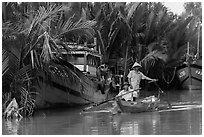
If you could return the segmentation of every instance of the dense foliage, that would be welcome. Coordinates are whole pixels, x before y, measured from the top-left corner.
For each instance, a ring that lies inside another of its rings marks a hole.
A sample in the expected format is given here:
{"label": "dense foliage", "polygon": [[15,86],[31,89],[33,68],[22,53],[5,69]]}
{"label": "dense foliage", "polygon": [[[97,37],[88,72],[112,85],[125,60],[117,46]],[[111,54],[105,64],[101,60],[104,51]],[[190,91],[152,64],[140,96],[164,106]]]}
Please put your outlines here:
{"label": "dense foliage", "polygon": [[[38,2],[23,2],[19,3],[11,2],[2,2],[2,13],[3,17],[2,26],[2,58],[3,92],[3,109],[13,97],[17,98],[17,102],[25,109],[21,109],[25,115],[31,115],[35,101],[32,94],[38,94],[35,92],[36,78],[35,72],[39,69],[44,69],[51,60],[56,59],[56,55],[60,54],[59,48],[63,48],[70,50],[66,45],[66,42],[75,42],[80,43],[89,42],[93,42],[93,37],[97,37],[97,48],[103,56],[102,62],[108,64],[114,74],[119,74],[126,75],[132,64],[136,61],[142,63],[144,73],[151,75],[156,78],[163,79],[162,73],[170,68],[174,68],[185,60],[186,46],[190,41],[191,49],[191,54],[199,56],[202,55],[201,50],[197,53],[198,36],[200,39],[199,45],[202,45],[201,40],[202,36],[201,34],[202,12],[201,3],[184,3],[186,11],[179,16],[172,13],[161,3],[149,2],[133,2],[129,3],[121,2],[76,2],[68,3],[58,2],[54,3]],[[154,73],[154,70],[159,70],[161,73]],[[58,54],[53,55],[53,51]]]}

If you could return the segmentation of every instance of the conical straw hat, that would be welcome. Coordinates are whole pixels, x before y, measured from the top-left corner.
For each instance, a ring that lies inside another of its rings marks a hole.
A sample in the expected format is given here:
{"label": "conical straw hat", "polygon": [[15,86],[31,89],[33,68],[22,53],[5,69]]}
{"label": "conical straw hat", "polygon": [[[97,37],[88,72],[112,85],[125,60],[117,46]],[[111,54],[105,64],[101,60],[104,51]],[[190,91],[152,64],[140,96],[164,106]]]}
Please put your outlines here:
{"label": "conical straw hat", "polygon": [[139,63],[135,62],[133,66],[132,67],[132,68],[137,67],[142,67]]}

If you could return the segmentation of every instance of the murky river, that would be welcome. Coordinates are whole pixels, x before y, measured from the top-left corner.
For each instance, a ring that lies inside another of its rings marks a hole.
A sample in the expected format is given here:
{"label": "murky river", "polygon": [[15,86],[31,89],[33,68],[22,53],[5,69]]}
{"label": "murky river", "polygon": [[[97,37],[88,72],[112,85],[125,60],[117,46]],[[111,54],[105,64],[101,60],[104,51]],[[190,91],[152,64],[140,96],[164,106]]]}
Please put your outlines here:
{"label": "murky river", "polygon": [[177,109],[167,110],[163,110],[156,112],[151,112],[131,114],[121,114],[113,115],[107,112],[93,113],[80,113],[81,109],[77,108],[64,110],[60,109],[54,110],[45,110],[35,113],[34,117],[28,118],[24,118],[19,121],[17,120],[6,120],[2,119],[2,134],[19,134],[28,135],[32,134],[43,135],[49,135],[53,134],[56,135],[60,134],[65,135],[75,135],[73,134],[82,135],[98,135],[130,135],[143,134],[147,135],[162,134],[168,135],[172,134],[176,135],[180,134],[184,135],[193,134],[202,134],[202,90],[196,90],[194,91],[175,91],[169,93],[170,102]]}

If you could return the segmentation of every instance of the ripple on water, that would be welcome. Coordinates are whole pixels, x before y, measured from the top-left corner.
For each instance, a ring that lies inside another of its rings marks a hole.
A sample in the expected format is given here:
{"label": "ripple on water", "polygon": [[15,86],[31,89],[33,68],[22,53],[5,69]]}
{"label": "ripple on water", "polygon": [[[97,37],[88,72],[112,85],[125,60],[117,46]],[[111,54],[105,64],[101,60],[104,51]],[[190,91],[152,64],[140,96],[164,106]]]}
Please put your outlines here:
{"label": "ripple on water", "polygon": [[[139,134],[152,135],[158,135],[162,134],[165,135],[176,134],[187,135],[198,134],[202,134],[202,97],[202,91],[174,91],[169,93],[169,100],[174,108],[170,110],[162,110],[158,112],[153,112],[130,114],[123,114],[113,115],[107,112],[93,113],[80,114],[80,110],[55,110],[43,111],[30,118],[24,118],[19,121],[11,121],[2,119],[2,135],[11,134],[22,134],[24,135],[29,134],[43,135],[62,134],[67,135],[82,134],[87,135],[91,134],[118,135],[135,135]],[[167,98],[163,96],[164,104]]]}

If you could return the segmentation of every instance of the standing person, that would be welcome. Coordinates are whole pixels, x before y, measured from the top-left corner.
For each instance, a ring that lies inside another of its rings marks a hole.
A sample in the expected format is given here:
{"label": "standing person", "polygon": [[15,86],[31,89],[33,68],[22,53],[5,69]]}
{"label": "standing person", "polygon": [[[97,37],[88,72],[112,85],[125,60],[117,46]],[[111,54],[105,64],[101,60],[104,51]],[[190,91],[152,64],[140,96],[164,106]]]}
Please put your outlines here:
{"label": "standing person", "polygon": [[105,94],[105,85],[107,80],[108,70],[108,66],[104,64],[103,64],[99,66],[96,71],[96,75],[98,80],[98,84],[97,89],[101,91],[102,94]]}
{"label": "standing person", "polygon": [[146,76],[141,72],[140,73],[139,68],[142,66],[138,63],[136,61],[132,67],[133,70],[130,71],[127,77],[128,77],[128,80],[130,84],[130,88],[134,90],[135,90],[132,94],[132,100],[135,101],[136,99],[137,97],[138,99],[139,90],[136,90],[139,88],[141,79],[144,79],[152,81],[158,81],[155,79],[153,79]]}

